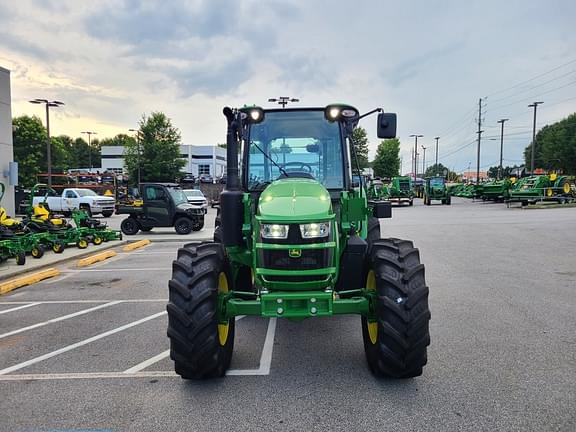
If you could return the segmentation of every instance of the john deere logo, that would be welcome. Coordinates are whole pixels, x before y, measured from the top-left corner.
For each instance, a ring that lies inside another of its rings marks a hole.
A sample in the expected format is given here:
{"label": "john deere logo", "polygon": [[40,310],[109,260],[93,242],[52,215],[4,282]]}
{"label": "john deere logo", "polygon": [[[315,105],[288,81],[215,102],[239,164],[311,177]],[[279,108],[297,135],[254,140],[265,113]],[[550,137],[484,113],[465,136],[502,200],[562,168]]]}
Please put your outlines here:
{"label": "john deere logo", "polygon": [[301,250],[299,249],[289,249],[289,256],[292,258],[300,258],[301,256]]}

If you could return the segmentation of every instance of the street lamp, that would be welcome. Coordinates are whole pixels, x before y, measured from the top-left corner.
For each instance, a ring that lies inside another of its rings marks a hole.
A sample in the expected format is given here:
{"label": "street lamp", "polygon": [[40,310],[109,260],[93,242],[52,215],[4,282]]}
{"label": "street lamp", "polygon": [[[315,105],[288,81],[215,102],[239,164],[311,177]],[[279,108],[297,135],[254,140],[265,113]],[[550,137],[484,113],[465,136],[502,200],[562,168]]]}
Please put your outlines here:
{"label": "street lamp", "polygon": [[88,136],[88,140],[89,152],[88,150],[89,157],[90,173],[92,173],[92,168],[93,168],[92,164],[92,160],[91,153],[92,152],[91,145],[91,136],[97,134],[97,132],[89,131],[84,131],[80,133],[83,134],[87,134]]}
{"label": "street lamp", "polygon": [[421,147],[423,150],[423,174],[424,176],[426,171],[425,160],[425,152],[427,147],[426,147],[422,145]]}
{"label": "street lamp", "polygon": [[500,160],[498,174],[498,180],[502,180],[503,168],[503,143],[504,127],[504,123],[510,119],[502,119],[497,122],[501,124],[501,135],[500,139],[501,143],[500,150]]}
{"label": "street lamp", "polygon": [[416,180],[417,174],[417,157],[418,153],[417,142],[419,137],[423,137],[423,135],[415,134],[410,135],[410,137],[415,137],[414,156],[414,181]]}
{"label": "street lamp", "polygon": [[299,101],[299,99],[295,98],[286,97],[282,96],[283,97],[275,98],[270,98],[269,97],[268,102],[278,102],[278,104],[282,106],[283,110],[285,108],[288,103],[300,102]]}
{"label": "street lamp", "polygon": [[52,174],[51,151],[51,140],[50,136],[49,115],[49,107],[58,107],[66,104],[62,102],[58,101],[50,101],[46,99],[41,99],[37,98],[28,102],[35,104],[45,104],[46,114],[47,143],[47,162],[48,186],[51,187],[52,183]]}
{"label": "street lamp", "polygon": [[534,173],[535,157],[535,146],[536,124],[536,118],[537,106],[544,103],[545,102],[539,101],[541,102],[535,102],[532,104],[528,105],[528,107],[533,107],[534,109],[533,120],[533,138],[531,148],[531,175],[535,174]]}
{"label": "street lamp", "polygon": [[141,175],[140,154],[140,131],[132,128],[128,130],[131,132],[135,132],[136,133],[137,153],[137,175],[138,185],[140,185],[141,181]]}

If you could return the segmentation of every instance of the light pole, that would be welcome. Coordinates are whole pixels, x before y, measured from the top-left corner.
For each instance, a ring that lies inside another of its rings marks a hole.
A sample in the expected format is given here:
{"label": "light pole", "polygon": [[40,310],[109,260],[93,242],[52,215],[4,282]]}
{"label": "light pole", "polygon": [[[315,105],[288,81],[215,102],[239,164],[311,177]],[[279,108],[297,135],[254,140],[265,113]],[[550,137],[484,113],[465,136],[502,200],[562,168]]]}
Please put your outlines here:
{"label": "light pole", "polygon": [[536,118],[537,106],[544,103],[545,102],[539,101],[541,102],[535,102],[532,104],[528,105],[528,107],[533,107],[534,109],[533,120],[533,138],[531,148],[531,172],[532,176],[534,174],[535,156],[535,147],[536,125]]}
{"label": "light pole", "polygon": [[82,134],[87,134],[88,136],[88,142],[89,152],[88,150],[89,157],[90,173],[92,173],[92,167],[93,169],[92,163],[91,150],[91,136],[97,134],[97,132],[89,131],[83,131]]}
{"label": "light pole", "polygon": [[281,97],[275,98],[270,98],[269,97],[268,102],[278,102],[278,104],[282,106],[283,110],[285,108],[288,103],[300,102],[299,101],[299,99],[282,96]]}
{"label": "light pole", "polygon": [[440,138],[438,135],[437,137],[435,137],[436,142],[435,153],[435,162],[436,170],[438,170],[438,142]]}
{"label": "light pole", "polygon": [[422,145],[421,147],[423,150],[423,175],[425,175],[426,169],[425,160],[425,156],[426,148],[428,148]]}
{"label": "light pole", "polygon": [[51,140],[50,136],[49,113],[49,107],[58,107],[66,104],[62,102],[58,101],[50,101],[46,99],[41,99],[37,98],[28,102],[35,104],[45,104],[46,114],[47,143],[47,169],[48,179],[47,183],[50,188],[52,184],[52,174],[51,151]]}
{"label": "light pole", "polygon": [[138,185],[140,185],[141,181],[141,174],[140,153],[140,130],[130,128],[129,131],[134,132],[136,132],[137,153],[137,175]]}
{"label": "light pole", "polygon": [[501,124],[501,128],[500,147],[500,159],[498,175],[498,180],[502,180],[503,166],[503,143],[504,127],[504,123],[510,119],[502,119],[497,122]]}
{"label": "light pole", "polygon": [[419,137],[423,137],[423,135],[417,134],[411,134],[410,137],[414,137],[415,138],[414,153],[414,181],[416,180],[417,174],[417,157],[418,153],[417,150],[418,150],[417,146],[417,142]]}

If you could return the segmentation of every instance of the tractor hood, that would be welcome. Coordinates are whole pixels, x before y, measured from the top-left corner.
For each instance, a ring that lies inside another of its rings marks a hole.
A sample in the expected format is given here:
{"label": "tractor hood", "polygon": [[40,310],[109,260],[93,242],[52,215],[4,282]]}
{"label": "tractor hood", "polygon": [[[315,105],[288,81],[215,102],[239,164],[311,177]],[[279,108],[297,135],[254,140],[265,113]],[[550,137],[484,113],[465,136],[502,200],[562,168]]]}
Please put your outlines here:
{"label": "tractor hood", "polygon": [[260,219],[279,222],[286,221],[315,221],[331,218],[331,202],[329,193],[321,184],[316,181],[311,179],[295,178],[285,178],[273,182],[264,190],[259,199],[258,214]]}

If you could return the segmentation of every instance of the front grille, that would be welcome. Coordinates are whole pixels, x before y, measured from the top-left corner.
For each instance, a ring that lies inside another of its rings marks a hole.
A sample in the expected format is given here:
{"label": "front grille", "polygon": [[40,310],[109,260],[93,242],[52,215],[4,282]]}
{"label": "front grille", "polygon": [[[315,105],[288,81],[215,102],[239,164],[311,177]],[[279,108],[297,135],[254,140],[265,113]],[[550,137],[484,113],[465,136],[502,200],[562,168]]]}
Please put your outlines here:
{"label": "front grille", "polygon": [[289,250],[274,250],[264,249],[259,251],[259,259],[260,267],[276,270],[312,270],[330,267],[332,260],[332,249],[327,248],[321,249],[302,249],[300,257],[295,258],[289,256]]}
{"label": "front grille", "polygon": [[266,275],[266,279],[271,282],[303,282],[322,281],[327,279],[327,275],[320,275],[298,276],[292,276],[284,275],[280,276],[276,275]]}
{"label": "front grille", "polygon": [[399,185],[401,191],[409,191],[410,189],[410,184],[407,182],[400,182]]}

